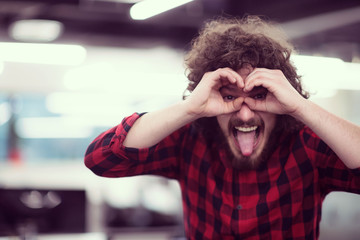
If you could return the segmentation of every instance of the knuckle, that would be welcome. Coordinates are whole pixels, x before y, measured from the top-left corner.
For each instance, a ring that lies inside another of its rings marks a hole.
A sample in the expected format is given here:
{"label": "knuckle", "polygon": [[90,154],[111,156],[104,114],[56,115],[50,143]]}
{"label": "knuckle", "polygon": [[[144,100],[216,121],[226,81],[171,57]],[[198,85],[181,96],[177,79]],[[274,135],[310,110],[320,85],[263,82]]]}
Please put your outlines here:
{"label": "knuckle", "polygon": [[283,74],[281,73],[283,72],[279,69],[275,69],[274,72],[279,75]]}
{"label": "knuckle", "polygon": [[212,74],[212,72],[205,72],[203,76],[206,77]]}

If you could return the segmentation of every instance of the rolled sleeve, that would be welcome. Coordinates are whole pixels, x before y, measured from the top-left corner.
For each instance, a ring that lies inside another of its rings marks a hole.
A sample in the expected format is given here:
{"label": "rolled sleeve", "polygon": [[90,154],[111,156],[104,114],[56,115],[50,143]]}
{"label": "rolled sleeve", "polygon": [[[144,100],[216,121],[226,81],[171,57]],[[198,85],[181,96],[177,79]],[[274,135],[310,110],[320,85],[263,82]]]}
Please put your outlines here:
{"label": "rolled sleeve", "polygon": [[159,175],[171,178],[176,178],[177,166],[178,138],[179,134],[176,132],[162,140],[161,142],[149,148],[140,148],[142,149],[125,147],[123,143],[129,131],[137,119],[141,117],[143,114],[134,113],[134,114],[128,117],[124,118],[120,124],[99,135],[89,146],[85,155],[85,165],[97,175],[105,177],[121,177],[148,174]]}

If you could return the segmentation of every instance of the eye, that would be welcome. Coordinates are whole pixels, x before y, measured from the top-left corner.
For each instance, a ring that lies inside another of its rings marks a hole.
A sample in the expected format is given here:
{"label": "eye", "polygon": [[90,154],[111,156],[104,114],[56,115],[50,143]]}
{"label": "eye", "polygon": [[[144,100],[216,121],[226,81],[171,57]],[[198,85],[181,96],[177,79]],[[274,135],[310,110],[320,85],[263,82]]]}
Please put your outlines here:
{"label": "eye", "polygon": [[266,98],[267,94],[267,92],[263,92],[265,93],[261,93],[253,95],[252,98],[256,100],[264,100]]}
{"label": "eye", "polygon": [[235,100],[235,97],[231,95],[227,95],[223,97],[224,101],[227,102]]}

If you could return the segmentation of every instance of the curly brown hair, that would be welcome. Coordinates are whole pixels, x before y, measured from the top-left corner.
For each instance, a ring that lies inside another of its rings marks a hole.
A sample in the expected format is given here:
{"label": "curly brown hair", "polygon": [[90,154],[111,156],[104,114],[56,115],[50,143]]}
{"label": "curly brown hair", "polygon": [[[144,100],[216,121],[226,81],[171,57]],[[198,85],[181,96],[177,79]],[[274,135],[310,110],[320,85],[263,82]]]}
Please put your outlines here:
{"label": "curly brown hair", "polygon": [[[190,50],[185,57],[185,62],[189,83],[187,89],[190,93],[194,90],[206,72],[213,71],[219,68],[230,67],[231,69],[238,70],[245,64],[249,64],[254,68],[280,69],[291,84],[304,98],[308,98],[309,94],[303,88],[301,84],[301,77],[297,74],[296,69],[290,59],[290,56],[294,50],[293,46],[287,39],[285,34],[275,23],[264,20],[258,16],[247,16],[243,18],[225,18],[221,17],[207,22],[196,38],[192,41]],[[281,124],[283,129],[290,131],[299,129],[299,127],[303,125],[291,117],[286,115],[277,117],[282,119]],[[201,124],[204,128],[204,121],[200,120]],[[186,98],[184,93],[184,99]]]}

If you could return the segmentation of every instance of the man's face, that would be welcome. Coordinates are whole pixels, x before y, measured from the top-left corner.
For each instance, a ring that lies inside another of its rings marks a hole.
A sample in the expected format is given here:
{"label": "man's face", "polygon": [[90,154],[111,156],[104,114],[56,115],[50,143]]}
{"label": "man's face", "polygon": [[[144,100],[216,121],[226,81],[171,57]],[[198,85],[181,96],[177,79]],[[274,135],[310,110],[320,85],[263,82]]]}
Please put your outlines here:
{"label": "man's face", "polygon": [[[217,116],[217,120],[225,138],[230,152],[234,158],[229,160],[234,168],[240,169],[256,169],[261,161],[267,158],[270,150],[269,143],[271,134],[276,124],[276,115],[271,113],[263,112],[258,112],[251,110],[244,102],[239,111],[227,114]],[[265,88],[261,87],[254,88],[251,92],[244,93],[243,90],[234,85],[226,85],[219,90],[225,101],[231,101],[239,97],[250,97],[260,100],[266,97],[267,91]],[[238,72],[245,80],[247,76],[252,70],[242,68]]]}

